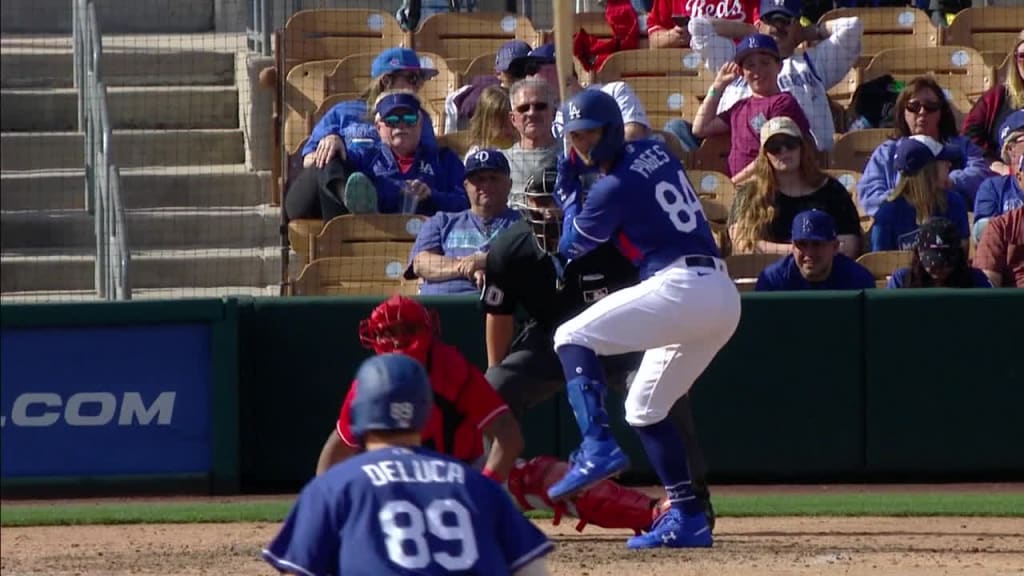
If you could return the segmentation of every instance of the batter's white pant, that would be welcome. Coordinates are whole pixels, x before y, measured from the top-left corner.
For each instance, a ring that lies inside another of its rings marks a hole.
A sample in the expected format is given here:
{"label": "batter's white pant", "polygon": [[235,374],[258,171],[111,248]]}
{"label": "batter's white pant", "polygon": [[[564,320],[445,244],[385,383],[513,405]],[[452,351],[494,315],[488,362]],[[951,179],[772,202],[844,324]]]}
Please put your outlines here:
{"label": "batter's white pant", "polygon": [[740,316],[740,296],[721,259],[715,259],[717,269],[685,266],[686,256],[641,283],[608,295],[557,328],[554,338],[555,349],[570,343],[594,350],[600,357],[645,350],[641,364],[629,388],[625,402],[625,419],[632,426],[648,426],[663,420],[677,400],[685,394],[736,330]]}

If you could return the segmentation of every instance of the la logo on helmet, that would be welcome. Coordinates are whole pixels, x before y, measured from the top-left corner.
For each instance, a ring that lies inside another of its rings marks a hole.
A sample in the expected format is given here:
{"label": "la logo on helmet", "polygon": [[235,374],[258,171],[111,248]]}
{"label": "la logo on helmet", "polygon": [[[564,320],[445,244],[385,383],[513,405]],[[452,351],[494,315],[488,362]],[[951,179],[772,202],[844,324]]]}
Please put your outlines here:
{"label": "la logo on helmet", "polygon": [[581,117],[581,112],[579,108],[576,104],[572,103],[569,110],[570,115],[570,119],[577,119]]}

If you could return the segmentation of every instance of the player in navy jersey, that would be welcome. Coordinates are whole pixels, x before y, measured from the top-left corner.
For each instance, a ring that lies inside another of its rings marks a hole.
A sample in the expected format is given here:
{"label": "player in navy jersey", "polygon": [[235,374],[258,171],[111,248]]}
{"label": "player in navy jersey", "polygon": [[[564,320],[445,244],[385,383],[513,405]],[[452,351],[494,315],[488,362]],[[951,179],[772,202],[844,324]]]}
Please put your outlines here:
{"label": "player in navy jersey", "polygon": [[574,155],[603,174],[587,192],[582,208],[564,228],[556,257],[566,267],[603,243],[614,240],[633,246],[641,283],[606,296],[556,329],[554,343],[563,369],[569,399],[583,439],[564,478],[550,487],[547,495],[554,500],[567,498],[603,479],[624,471],[630,463],[610,433],[604,402],[606,383],[598,357],[644,350],[644,357],[625,398],[626,421],[637,433],[653,467],[665,487],[671,508],[659,517],[648,533],[628,539],[629,548],[712,546],[712,537],[701,506],[692,490],[684,445],[668,416],[669,409],[684,395],[735,331],[740,317],[740,297],[721,259],[697,197],[680,162],[655,140],[625,142],[621,115],[614,99],[598,91],[583,91],[565,103],[566,133]]}
{"label": "player in navy jersey", "polygon": [[304,487],[279,533],[261,555],[282,573],[304,575],[337,575],[352,576],[409,575],[428,576],[452,574],[499,576],[542,576],[548,574],[544,558],[554,547],[544,534],[520,513],[504,490],[496,483],[462,463],[419,446],[421,429],[425,426],[432,407],[432,391],[425,372],[419,363],[405,355],[385,354],[366,359],[355,376],[356,393],[350,409],[351,431],[367,450],[317,476]]}

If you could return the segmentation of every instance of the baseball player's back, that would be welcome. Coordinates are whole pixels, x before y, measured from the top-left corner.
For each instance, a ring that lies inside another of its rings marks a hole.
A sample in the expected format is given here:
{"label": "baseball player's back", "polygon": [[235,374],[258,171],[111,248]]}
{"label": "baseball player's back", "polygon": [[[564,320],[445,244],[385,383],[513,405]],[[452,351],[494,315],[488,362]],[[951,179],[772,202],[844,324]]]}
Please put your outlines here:
{"label": "baseball player's back", "polygon": [[284,561],[308,570],[299,574],[343,574],[347,576],[412,575],[426,576],[452,574],[507,575],[553,549],[543,534],[519,513],[503,490],[495,483],[461,463],[424,448],[389,448],[367,451],[335,467],[306,485],[281,531],[263,555],[280,567]]}

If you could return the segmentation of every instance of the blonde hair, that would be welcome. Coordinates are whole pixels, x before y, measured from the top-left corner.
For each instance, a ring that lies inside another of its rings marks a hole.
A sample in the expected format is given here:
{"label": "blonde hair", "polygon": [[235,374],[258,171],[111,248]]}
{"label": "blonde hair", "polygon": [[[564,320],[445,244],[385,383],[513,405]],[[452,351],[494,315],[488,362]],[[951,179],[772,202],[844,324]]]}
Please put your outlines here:
{"label": "blonde hair", "polygon": [[1006,74],[1005,86],[1009,109],[1019,109],[1024,108],[1024,78],[1022,78],[1016,63],[1016,52],[1024,42],[1024,37],[1015,44],[1010,53],[1010,68]]}
{"label": "blonde hair", "polygon": [[[768,239],[771,223],[775,217],[775,199],[778,192],[778,184],[774,169],[762,145],[755,162],[751,178],[740,185],[740,190],[737,199],[742,195],[744,199],[738,203],[734,224],[736,228],[730,239],[736,253],[754,253],[757,242]],[[799,170],[801,179],[804,183],[817,188],[824,184],[828,177],[819,167],[816,148],[805,137],[801,139],[801,161]]]}
{"label": "blonde hair", "polygon": [[946,196],[939,182],[938,167],[938,162],[931,162],[913,175],[901,175],[895,188],[886,199],[891,201],[903,196],[915,210],[916,222],[920,225],[937,213],[945,213],[947,208]]}
{"label": "blonde hair", "polygon": [[508,94],[501,88],[494,86],[489,86],[482,91],[473,115],[470,121],[469,132],[470,143],[485,148],[508,148],[515,142],[508,136],[512,132],[510,116],[511,106]]}

